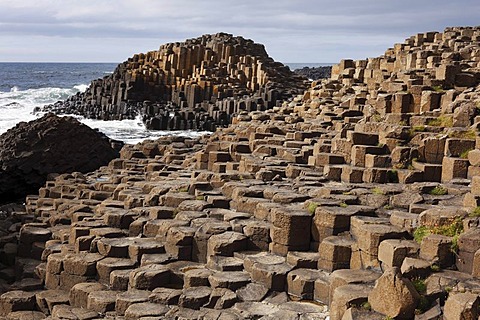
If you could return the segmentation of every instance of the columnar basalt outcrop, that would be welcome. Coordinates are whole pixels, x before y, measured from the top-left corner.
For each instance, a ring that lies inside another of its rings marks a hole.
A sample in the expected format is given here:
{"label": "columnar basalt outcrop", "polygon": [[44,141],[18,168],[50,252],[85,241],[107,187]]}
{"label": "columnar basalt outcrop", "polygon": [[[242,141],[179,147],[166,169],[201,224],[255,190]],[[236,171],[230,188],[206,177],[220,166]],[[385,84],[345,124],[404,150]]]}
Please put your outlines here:
{"label": "columnar basalt outcrop", "polygon": [[189,129],[214,131],[217,126],[221,127],[230,124],[232,116],[242,111],[266,110],[278,105],[283,101],[302,92],[306,88],[305,79],[296,75],[286,67],[269,57],[263,45],[255,43],[251,40],[222,33],[207,35],[180,43],[171,43],[163,45],[156,51],[136,55],[119,65],[112,75],[93,81],[87,91],[45,108],[60,113],[70,113],[82,115],[86,117],[107,120],[119,120],[142,115],[147,128],[159,130],[182,130]]}
{"label": "columnar basalt outcrop", "polygon": [[[0,276],[5,293],[0,296],[0,315],[59,318],[196,319],[341,319],[478,319],[480,299],[480,192],[477,117],[480,88],[478,74],[480,28],[449,28],[443,33],[418,34],[376,60],[378,65],[344,60],[336,67],[331,79],[315,83],[305,93],[270,110],[243,112],[233,119],[233,125],[201,138],[168,137],[123,147],[119,158],[87,175],[63,174],[40,189],[38,195],[27,196],[24,213],[20,209],[2,222],[2,228],[13,232],[2,237],[0,262],[5,265]],[[459,67],[449,83],[436,72],[450,65]]]}
{"label": "columnar basalt outcrop", "polygon": [[479,104],[480,93],[479,28],[447,28],[444,33],[432,32],[418,34],[386,51],[383,56],[359,61],[343,60],[332,68],[332,76],[329,80],[313,82],[311,87],[297,103],[293,111],[306,122],[320,124],[332,139],[318,141],[308,163],[324,170],[332,179],[345,182],[412,182],[416,181],[447,182],[469,178],[474,175],[477,166],[472,166],[467,158],[468,152],[477,148]]}

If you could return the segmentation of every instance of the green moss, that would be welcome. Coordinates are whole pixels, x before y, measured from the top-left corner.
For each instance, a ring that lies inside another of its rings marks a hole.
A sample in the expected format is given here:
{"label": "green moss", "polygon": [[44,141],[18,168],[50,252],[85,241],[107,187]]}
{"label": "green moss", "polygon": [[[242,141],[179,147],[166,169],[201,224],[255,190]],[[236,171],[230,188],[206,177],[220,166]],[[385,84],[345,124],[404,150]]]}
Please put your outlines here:
{"label": "green moss", "polygon": [[408,140],[412,140],[418,132],[424,132],[428,129],[424,126],[412,126],[408,131]]}
{"label": "green moss", "polygon": [[477,207],[476,207],[473,211],[469,213],[469,217],[480,217],[480,206],[479,206]]}
{"label": "green moss", "polygon": [[414,239],[420,244],[424,237],[430,234],[435,234],[447,236],[452,238],[451,252],[458,252],[458,238],[463,231],[464,231],[463,226],[463,221],[461,217],[456,217],[451,223],[439,226],[428,227],[426,226],[421,226],[415,229],[413,233]]}
{"label": "green moss", "polygon": [[412,129],[414,132],[424,132],[426,131],[426,127],[422,125],[418,126],[413,126]]}
{"label": "green moss", "polygon": [[440,92],[438,93],[444,92],[444,89],[440,86],[432,86],[432,89],[436,92]]}
{"label": "green moss", "polygon": [[423,279],[415,279],[411,281],[416,290],[419,294],[424,294],[426,291],[426,287],[425,280]]}
{"label": "green moss", "polygon": [[426,131],[426,127],[424,126],[414,126],[410,128],[408,132],[410,140],[411,139],[416,135],[416,133],[420,132],[424,132]]}
{"label": "green moss", "polygon": [[427,125],[431,126],[442,127],[453,127],[453,120],[452,116],[442,115],[440,115],[440,116],[427,122]]}
{"label": "green moss", "polygon": [[365,309],[366,310],[371,310],[371,306],[369,302],[367,301],[368,302],[364,302],[361,304],[361,308]]}
{"label": "green moss", "polygon": [[374,114],[373,116],[372,114],[371,121],[374,122],[380,122],[384,119],[383,118],[380,114]]}
{"label": "green moss", "polygon": [[177,192],[188,192],[189,188],[188,186],[184,186],[178,189],[177,188]]}
{"label": "green moss", "polygon": [[349,207],[347,206],[349,205],[344,202],[342,202],[338,205],[343,208]]}
{"label": "green moss", "polygon": [[428,193],[431,195],[435,195],[439,196],[442,195],[446,195],[448,193],[447,189],[442,186],[437,186]]}
{"label": "green moss", "polygon": [[459,217],[457,217],[452,223],[432,228],[432,233],[446,236],[453,237],[460,235],[463,231],[463,220]]}
{"label": "green moss", "polygon": [[432,233],[431,232],[426,226],[420,226],[415,229],[413,233],[414,239],[416,242],[420,244],[422,242],[423,238]]}
{"label": "green moss", "polygon": [[458,240],[459,234],[458,234],[452,237],[452,243],[450,247],[450,250],[455,253],[457,253],[459,249],[458,242]]}
{"label": "green moss", "polygon": [[430,266],[431,271],[434,272],[439,272],[441,269],[438,265],[434,264]]}
{"label": "green moss", "polygon": [[316,210],[317,206],[318,208],[318,203],[312,202],[310,202],[307,209],[309,213],[314,214]]}
{"label": "green moss", "polygon": [[198,200],[205,200],[205,196],[196,196],[195,199]]}
{"label": "green moss", "polygon": [[450,138],[457,138],[462,139],[475,140],[477,136],[477,134],[475,130],[469,129],[471,130],[461,131],[454,131],[449,133],[448,136]]}
{"label": "green moss", "polygon": [[372,189],[372,194],[380,195],[384,195],[384,194],[383,190],[377,187],[376,187]]}
{"label": "green moss", "polygon": [[464,159],[468,159],[468,156],[469,152],[473,150],[474,149],[468,149],[464,151],[460,154],[460,158]]}

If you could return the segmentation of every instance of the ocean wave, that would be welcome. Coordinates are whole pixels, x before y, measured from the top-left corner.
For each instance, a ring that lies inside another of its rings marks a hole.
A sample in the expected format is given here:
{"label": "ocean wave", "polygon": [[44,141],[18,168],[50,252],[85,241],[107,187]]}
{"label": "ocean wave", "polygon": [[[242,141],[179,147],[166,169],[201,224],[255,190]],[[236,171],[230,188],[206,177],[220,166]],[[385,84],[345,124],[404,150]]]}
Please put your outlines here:
{"label": "ocean wave", "polygon": [[88,86],[89,85],[83,84],[79,84],[81,85],[75,85],[74,88],[75,89],[79,91],[80,92],[85,92],[87,90]]}
{"label": "ocean wave", "polygon": [[42,114],[34,115],[33,112],[35,108],[54,103],[58,101],[67,99],[69,96],[73,95],[87,87],[87,85],[78,85],[71,88],[60,88],[50,87],[35,89],[20,90],[17,86],[12,87],[9,92],[0,92],[0,133],[4,132],[16,125],[18,122],[25,121],[31,121]]}

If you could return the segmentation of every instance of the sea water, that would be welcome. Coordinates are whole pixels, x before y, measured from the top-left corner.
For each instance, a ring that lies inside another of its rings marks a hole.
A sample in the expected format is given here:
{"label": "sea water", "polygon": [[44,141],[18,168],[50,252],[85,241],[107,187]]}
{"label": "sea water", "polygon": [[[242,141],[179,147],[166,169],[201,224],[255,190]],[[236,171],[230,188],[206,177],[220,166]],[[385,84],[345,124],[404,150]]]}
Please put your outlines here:
{"label": "sea water", "polygon": [[[35,108],[54,103],[77,93],[85,91],[92,80],[107,76],[113,72],[117,64],[113,63],[0,63],[0,134],[5,132],[21,121],[32,121],[43,114],[33,112]],[[111,138],[129,143],[136,143],[148,139],[154,139],[166,135],[182,135],[197,136],[202,133],[187,131],[159,131],[147,130],[139,117],[133,120],[111,121],[93,120],[75,116],[81,122],[91,127],[99,130]],[[293,70],[306,66],[311,67],[321,66],[330,64],[304,63],[286,64]]]}

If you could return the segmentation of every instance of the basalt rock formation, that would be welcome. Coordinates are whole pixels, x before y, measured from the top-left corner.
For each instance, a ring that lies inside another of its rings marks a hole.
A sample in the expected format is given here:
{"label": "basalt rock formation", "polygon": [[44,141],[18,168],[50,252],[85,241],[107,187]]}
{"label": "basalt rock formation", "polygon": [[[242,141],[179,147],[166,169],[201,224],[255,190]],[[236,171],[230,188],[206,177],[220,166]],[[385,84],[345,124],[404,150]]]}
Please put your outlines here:
{"label": "basalt rock formation", "polygon": [[118,151],[113,149],[108,138],[102,134],[82,124],[72,117],[59,117],[52,114],[48,114],[43,117],[27,123],[23,122],[8,131],[0,136],[0,201],[4,202],[13,201],[24,197],[31,192],[37,192],[39,187],[45,184],[48,174],[52,173],[81,172],[89,172],[97,169],[119,155]]}
{"label": "basalt rock formation", "polygon": [[270,110],[245,112],[235,117],[232,125],[200,138],[167,137],[124,147],[119,158],[86,176],[61,175],[41,188],[38,195],[27,196],[25,212],[18,212],[0,226],[13,231],[2,238],[0,285],[6,292],[0,296],[0,315],[61,318],[190,319],[332,319],[478,319],[480,296],[480,143],[478,108],[480,100],[480,28],[464,27],[415,35],[376,58],[360,61],[344,60],[334,67],[331,79],[315,82],[305,93]]}
{"label": "basalt rock formation", "polygon": [[331,73],[332,67],[330,66],[321,66],[319,67],[305,67],[301,69],[298,69],[294,70],[294,73],[307,78],[308,79],[312,80],[316,80],[327,79],[331,77]]}
{"label": "basalt rock formation", "polygon": [[232,116],[243,111],[265,110],[280,105],[282,101],[302,92],[306,88],[304,78],[297,76],[286,67],[270,58],[262,45],[246,39],[223,33],[207,35],[180,43],[171,43],[163,45],[156,51],[136,55],[119,65],[112,75],[93,81],[85,93],[80,93],[64,102],[59,102],[45,109],[59,113],[77,114],[90,118],[107,120],[132,118],[141,113],[148,129],[169,130],[182,130],[189,129],[214,131],[216,127],[230,124]]}

